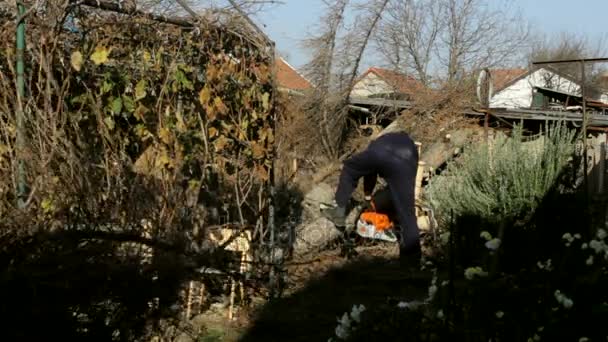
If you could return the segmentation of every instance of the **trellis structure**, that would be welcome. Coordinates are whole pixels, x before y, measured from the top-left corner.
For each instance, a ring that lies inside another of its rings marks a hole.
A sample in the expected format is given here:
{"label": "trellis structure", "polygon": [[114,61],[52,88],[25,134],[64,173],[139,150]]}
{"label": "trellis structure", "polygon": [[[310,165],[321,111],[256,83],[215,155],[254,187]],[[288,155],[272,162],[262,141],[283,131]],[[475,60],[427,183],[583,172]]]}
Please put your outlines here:
{"label": "trellis structure", "polygon": [[[6,180],[0,190],[7,201],[1,203],[0,212],[4,218],[27,211],[31,225],[59,222],[74,226],[70,220],[104,223],[122,235],[129,226],[134,237],[143,232],[153,241],[177,242],[188,256],[201,248],[210,227],[231,228],[250,231],[255,248],[272,252],[275,246],[273,187],[275,116],[274,44],[241,15],[225,15],[215,22],[208,18],[171,18],[120,7],[117,3],[99,0],[65,1],[48,0],[24,3],[22,17],[16,18],[25,28],[25,54],[11,54],[16,45],[16,25],[6,21],[0,28],[4,54],[0,54],[0,115],[2,120],[0,148],[0,177]],[[15,86],[18,71],[14,67],[22,55],[25,75],[22,94]],[[276,259],[271,265],[254,260],[272,275]],[[151,223],[152,228],[136,227],[144,219]],[[154,184],[153,188],[144,188],[143,184]]]}

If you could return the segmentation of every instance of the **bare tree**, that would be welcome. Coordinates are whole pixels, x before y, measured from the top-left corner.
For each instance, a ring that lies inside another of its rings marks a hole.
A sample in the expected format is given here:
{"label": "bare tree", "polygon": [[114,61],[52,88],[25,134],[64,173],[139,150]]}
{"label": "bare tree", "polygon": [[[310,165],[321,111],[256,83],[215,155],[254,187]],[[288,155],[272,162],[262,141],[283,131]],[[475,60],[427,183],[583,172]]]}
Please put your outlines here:
{"label": "bare tree", "polygon": [[[563,32],[556,35],[543,35],[534,40],[534,43],[529,51],[526,62],[530,63],[536,61],[561,60],[568,60],[584,58],[604,57],[608,52],[608,47],[606,39],[601,39],[591,42],[586,36]],[[553,68],[571,76],[580,78],[581,65],[573,64],[554,64]],[[588,65],[589,76],[596,74],[604,69],[601,64]]]}
{"label": "bare tree", "polygon": [[448,82],[456,80],[462,71],[476,69],[480,66],[491,67],[500,64],[504,64],[514,60],[518,57],[516,52],[526,45],[529,32],[528,26],[520,15],[516,14],[511,15],[508,7],[495,9],[490,7],[484,0],[444,0],[443,16],[446,21],[446,29],[441,36],[441,41],[446,48],[438,47],[440,60],[446,68]]}
{"label": "bare tree", "polygon": [[316,86],[316,91],[309,110],[315,121],[320,123],[321,140],[325,150],[330,156],[337,156],[344,138],[342,134],[345,126],[349,95],[352,89],[365,53],[389,0],[375,0],[364,3],[354,4],[352,8],[357,14],[353,24],[345,29],[345,34],[340,36],[340,30],[344,25],[344,14],[349,4],[348,0],[341,0],[331,4],[327,1],[328,13],[322,20],[323,24],[319,35],[306,41],[307,45],[314,53],[312,60],[306,67],[311,79]]}
{"label": "bare tree", "polygon": [[513,12],[509,6],[498,7],[483,0],[391,0],[376,41],[383,56],[391,66],[415,74],[421,82],[428,84],[431,72],[451,83],[459,79],[465,72],[474,70],[481,66],[486,67],[507,63],[520,57],[516,52],[527,43],[529,29],[519,14]]}
{"label": "bare tree", "polygon": [[329,127],[329,116],[332,111],[329,96],[333,78],[332,79],[334,57],[338,32],[343,23],[344,13],[350,0],[340,0],[332,2],[325,0],[324,2],[327,8],[326,14],[321,19],[320,32],[318,35],[304,41],[304,45],[313,51],[313,56],[310,62],[305,66],[306,72],[309,78],[315,86],[315,91],[311,99],[311,105],[309,109],[312,121],[319,124],[321,142],[325,150],[331,154],[336,152],[329,139],[331,135]]}
{"label": "bare tree", "polygon": [[442,9],[442,4],[440,0],[423,1],[419,0],[392,0],[387,7],[384,20],[380,24],[376,41],[379,51],[393,69],[406,71],[408,73],[414,73],[423,84],[428,85],[428,69],[432,60],[438,36],[445,26],[445,21],[441,19]]}

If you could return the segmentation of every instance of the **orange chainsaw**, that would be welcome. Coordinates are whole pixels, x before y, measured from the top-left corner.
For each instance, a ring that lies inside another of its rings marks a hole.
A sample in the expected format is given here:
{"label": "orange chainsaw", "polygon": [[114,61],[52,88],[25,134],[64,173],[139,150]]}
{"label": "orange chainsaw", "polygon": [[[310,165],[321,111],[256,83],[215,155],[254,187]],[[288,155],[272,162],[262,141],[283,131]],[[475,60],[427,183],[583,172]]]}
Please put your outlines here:
{"label": "orange chainsaw", "polygon": [[366,238],[381,240],[391,242],[398,241],[393,231],[394,225],[387,214],[377,212],[373,200],[370,200],[371,208],[364,210],[359,216],[356,226],[356,231],[359,236]]}

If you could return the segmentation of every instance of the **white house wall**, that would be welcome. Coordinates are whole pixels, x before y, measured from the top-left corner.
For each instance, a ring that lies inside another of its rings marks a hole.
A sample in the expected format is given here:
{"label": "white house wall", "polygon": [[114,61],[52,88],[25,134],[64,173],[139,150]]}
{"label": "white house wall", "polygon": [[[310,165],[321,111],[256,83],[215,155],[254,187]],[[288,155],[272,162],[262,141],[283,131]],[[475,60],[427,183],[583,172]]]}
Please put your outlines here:
{"label": "white house wall", "polygon": [[533,87],[543,87],[574,94],[580,94],[580,86],[577,84],[545,69],[540,69],[519,80],[510,86],[495,94],[490,101],[490,107],[499,108],[530,108],[532,104],[533,92]]}
{"label": "white house wall", "polygon": [[369,73],[354,85],[352,90],[349,96],[356,97],[366,97],[374,94],[391,92],[393,91],[392,87],[374,73]]}

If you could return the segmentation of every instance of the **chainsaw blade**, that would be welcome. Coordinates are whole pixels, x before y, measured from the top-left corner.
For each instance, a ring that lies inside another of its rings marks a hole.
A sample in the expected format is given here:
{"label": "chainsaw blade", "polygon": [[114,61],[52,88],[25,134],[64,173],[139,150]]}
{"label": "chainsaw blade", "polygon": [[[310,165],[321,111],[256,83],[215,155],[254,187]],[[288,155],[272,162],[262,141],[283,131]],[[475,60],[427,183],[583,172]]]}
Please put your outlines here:
{"label": "chainsaw blade", "polygon": [[367,223],[361,220],[358,220],[357,227],[356,231],[359,236],[366,238],[380,240],[390,242],[396,242],[397,240],[396,236],[391,230],[387,230],[381,231],[376,230],[375,226]]}

